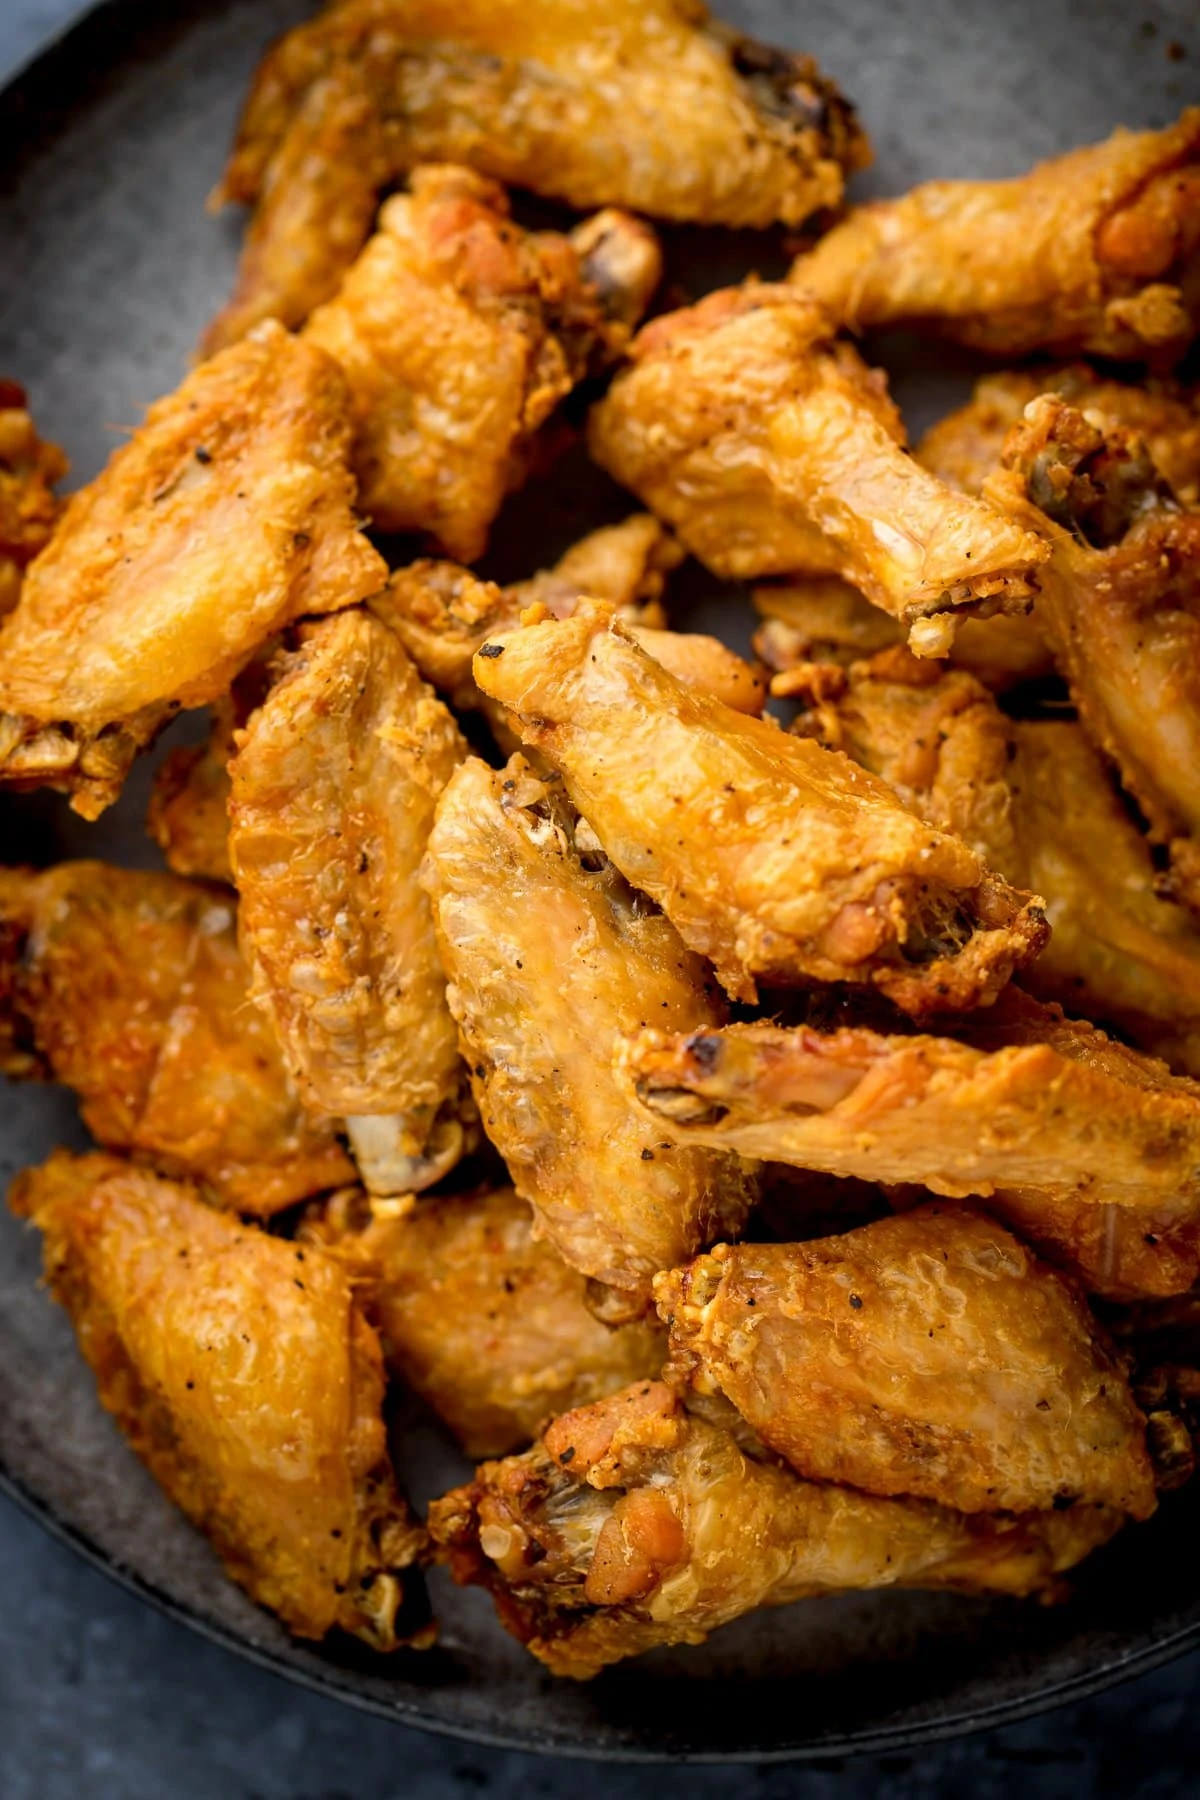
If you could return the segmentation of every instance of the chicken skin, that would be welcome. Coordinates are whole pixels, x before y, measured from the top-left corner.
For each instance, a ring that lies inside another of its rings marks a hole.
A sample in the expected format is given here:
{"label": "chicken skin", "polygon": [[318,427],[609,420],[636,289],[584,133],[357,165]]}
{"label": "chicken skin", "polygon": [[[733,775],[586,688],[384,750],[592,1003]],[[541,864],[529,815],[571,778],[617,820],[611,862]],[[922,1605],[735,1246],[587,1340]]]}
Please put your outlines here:
{"label": "chicken skin", "polygon": [[798,292],[754,281],[712,294],[695,306],[657,319],[640,333],[630,350],[631,364],[592,413],[589,440],[596,460],[677,532],[684,545],[717,575],[738,579],[801,573],[841,576],[905,626],[918,653],[945,655],[959,620],[972,614],[1027,612],[1047,548],[1036,535],[981,500],[955,493],[918,465],[908,452],[903,426],[880,374],[867,368],[851,345],[835,342],[827,315]]}
{"label": "chicken skin", "polygon": [[410,1571],[426,1540],[395,1485],[381,1414],[385,1383],[378,1339],[356,1304],[348,1275],[336,1260],[272,1236],[208,1208],[187,1185],[166,1181],[103,1154],[75,1158],[61,1152],[15,1180],[9,1203],[43,1234],[46,1280],[71,1319],[103,1404],[165,1492],[211,1541],[231,1577],[299,1637],[321,1639],[336,1627],[382,1652],[430,1636]]}
{"label": "chicken skin", "polygon": [[1086,1500],[1145,1518],[1155,1509],[1155,1489],[1142,1418],[1118,1363],[1073,1285],[1034,1258],[1005,1227],[964,1208],[931,1203],[836,1236],[798,1244],[725,1244],[655,1281],[659,1314],[670,1327],[671,1358],[664,1378],[680,1392],[723,1393],[767,1445],[802,1475],[884,1495],[914,1495],[966,1513],[1033,1511]]}
{"label": "chicken skin", "polygon": [[586,1306],[586,1279],[534,1235],[531,1209],[509,1189],[425,1200],[396,1216],[373,1211],[357,1193],[335,1197],[306,1222],[301,1233],[351,1264],[360,1301],[380,1330],[386,1361],[397,1377],[429,1403],[471,1457],[499,1456],[527,1445],[550,1418],[660,1372],[666,1353],[665,1335],[652,1318],[608,1327]]}
{"label": "chicken skin", "polygon": [[383,531],[422,533],[452,556],[469,563],[481,555],[505,494],[522,482],[533,435],[580,379],[617,357],[659,280],[662,260],[651,228],[627,215],[612,212],[579,227],[580,248],[557,232],[528,233],[511,223],[505,191],[467,169],[430,165],[413,171],[410,192],[387,201],[377,228],[335,295],[312,314],[302,335],[335,358],[349,383],[355,422],[354,463],[362,508]]}
{"label": "chicken skin", "polygon": [[1095,1292],[1118,1298],[1185,1291],[1200,1273],[1200,1083],[1170,1075],[1165,1066],[1010,988],[995,1007],[961,1022],[957,1039],[847,1027],[830,1032],[756,1024],[683,1034],[644,1029],[617,1047],[617,1081],[645,1118],[677,1144],[694,1144],[885,1184],[915,1183],[952,1198],[972,1194]]}
{"label": "chicken skin", "polygon": [[218,1205],[263,1217],[353,1177],[353,1169],[328,1120],[306,1113],[288,1077],[270,1026],[248,1002],[248,974],[237,946],[232,895],[169,875],[80,862],[60,864],[44,873],[0,870],[0,1069],[15,1076],[43,1074],[75,1090],[84,1121],[99,1143],[196,1183]]}
{"label": "chicken skin", "polygon": [[457,771],[439,803],[425,874],[454,1012],[485,1130],[504,1158],[517,1192],[534,1207],[538,1230],[570,1265],[627,1297],[631,1316],[646,1307],[652,1275],[717,1238],[739,1232],[751,1197],[750,1179],[737,1157],[675,1151],[658,1128],[645,1126],[615,1087],[611,1064],[616,1038],[652,1019],[684,1031],[720,1021],[724,1012],[699,959],[689,954],[668,920],[631,892],[561,796],[561,784],[542,782],[518,756],[500,773],[472,758]]}
{"label": "chicken skin", "polygon": [[533,1450],[477,1470],[475,1481],[432,1503],[428,1526],[457,1580],[490,1588],[502,1623],[553,1673],[578,1679],[657,1646],[702,1643],[711,1631],[756,1608],[832,1592],[897,1586],[1054,1597],[1058,1576],[1119,1530],[1121,1513],[1081,1502],[1065,1510],[1018,1515],[965,1515],[919,1500],[880,1497],[809,1480],[749,1458],[731,1432],[686,1413],[664,1383],[644,1382],[556,1420]]}
{"label": "chicken skin", "polygon": [[346,387],[336,366],[324,353],[267,324],[252,338],[192,373],[175,393],[151,406],[144,423],[95,481],[72,496],[51,542],[27,573],[18,605],[0,629],[0,782],[66,790],[76,811],[92,819],[116,798],[134,755],[180,707],[198,707],[221,695],[263,642],[293,619],[351,604],[383,584],[387,567],[358,531],[353,513],[354,485],[347,465],[350,431]]}
{"label": "chicken skin", "polygon": [[851,108],[809,58],[770,48],[711,22],[697,0],[613,0],[601,16],[578,0],[343,0],[279,40],[264,59],[247,102],[216,202],[236,200],[255,206],[236,294],[209,337],[210,349],[229,342],[268,315],[294,327],[332,293],[369,233],[379,193],[419,162],[457,162],[495,180],[532,189],[583,211],[613,205],[659,217],[735,227],[794,224],[841,200],[845,172],[864,165],[869,153]]}
{"label": "chicken skin", "polygon": [[228,851],[230,782],[227,768],[236,750],[236,736],[265,696],[272,682],[271,661],[279,646],[273,645],[248,664],[227,693],[212,703],[210,733],[201,743],[177,748],[164,757],[156,772],[146,822],[147,833],[158,844],[169,867],[178,874],[231,884],[233,880]]}
{"label": "chicken skin", "polygon": [[312,1106],[344,1116],[363,1180],[374,1193],[399,1194],[427,1187],[454,1166],[469,1142],[471,1118],[428,905],[416,882],[437,798],[466,749],[450,713],[420,679],[400,643],[370,614],[355,609],[306,628],[300,648],[284,660],[280,677],[239,738],[233,764],[229,856],[240,898],[239,937],[253,976],[253,994],[270,1017],[298,1088]]}
{"label": "chicken skin", "polygon": [[40,437],[29,411],[24,389],[16,382],[0,377],[0,616],[11,612],[18,602],[25,568],[48,544],[63,504],[55,495],[53,486],[67,474],[67,459],[58,446]]}
{"label": "chicken skin", "polygon": [[995,879],[968,845],[917,820],[885,785],[842,756],[796,739],[771,722],[747,717],[680,683],[646,654],[608,610],[580,604],[571,619],[538,621],[484,643],[475,660],[475,678],[484,691],[509,708],[520,736],[562,775],[568,793],[625,879],[661,906],[692,951],[711,960],[731,997],[753,1001],[759,979],[780,985],[838,980],[874,987],[914,1015],[989,1000],[1046,938],[1043,916],[1032,898]]}
{"label": "chicken skin", "polygon": [[891,784],[905,803],[930,822],[960,834],[1004,878],[1042,894],[1052,930],[1048,947],[1020,976],[1023,987],[1097,1021],[1113,1023],[1143,1048],[1186,1073],[1200,1076],[1200,925],[1186,909],[1161,897],[1151,847],[1123,804],[1109,771],[1080,726],[1071,720],[1011,720],[966,672],[946,671],[895,648],[841,674],[828,668],[808,670],[805,683],[812,706],[795,727],[844,752]]}
{"label": "chicken skin", "polygon": [[1174,125],[1160,131],[1118,131],[1101,144],[1074,150],[1011,180],[931,182],[900,198],[861,205],[793,266],[790,280],[825,305],[839,322],[858,329],[901,324],[925,328],[991,354],[1017,356],[1036,351],[1170,362],[1186,351],[1200,321],[1200,108],[1190,108]]}

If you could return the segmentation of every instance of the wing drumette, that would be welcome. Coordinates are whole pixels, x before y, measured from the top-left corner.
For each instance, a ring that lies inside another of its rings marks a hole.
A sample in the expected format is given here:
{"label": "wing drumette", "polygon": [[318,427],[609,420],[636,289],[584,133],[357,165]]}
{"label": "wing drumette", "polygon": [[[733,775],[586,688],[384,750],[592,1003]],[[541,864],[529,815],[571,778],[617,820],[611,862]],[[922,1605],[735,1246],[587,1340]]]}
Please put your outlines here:
{"label": "wing drumette", "polygon": [[620,1085],[672,1142],[733,1150],[745,1156],[886,1183],[917,1183],[949,1196],[975,1195],[1098,1293],[1119,1297],[1184,1291],[1200,1272],[1200,1083],[1170,1074],[1163,1065],[1010,989],[994,1007],[959,1025],[960,1039],[892,1034],[856,1027],[829,1032],[758,1024],[680,1035],[644,1030],[617,1050]]}
{"label": "wing drumette", "polygon": [[800,573],[839,574],[907,627],[914,649],[943,655],[953,640],[955,621],[969,615],[1027,611],[1046,546],[984,501],[955,493],[915,463],[882,376],[868,369],[851,345],[834,342],[829,317],[797,292],[753,281],[656,320],[639,334],[630,351],[632,362],[591,415],[591,448],[602,465],[674,528],[687,547],[718,575],[743,578]]}
{"label": "wing drumette", "polygon": [[1155,1509],[1155,1488],[1141,1417],[1121,1369],[1074,1286],[1033,1257],[1002,1225],[968,1209],[931,1203],[840,1235],[806,1243],[722,1245],[654,1283],[660,1315],[671,1329],[668,1383],[723,1394],[767,1445],[805,1476],[880,1494],[918,1496],[967,1513],[1039,1510],[1087,1499],[1143,1518]]}
{"label": "wing drumette", "polygon": [[900,198],[860,206],[794,265],[790,280],[823,302],[839,322],[860,328],[902,323],[928,328],[990,353],[1015,356],[1038,350],[1129,359],[1176,358],[1188,347],[1200,317],[1200,108],[1191,108],[1164,131],[1117,131],[1106,142],[1072,151],[1012,180],[931,182]]}
{"label": "wing drumette", "polygon": [[351,1178],[352,1166],[327,1120],[307,1114],[288,1078],[273,1031],[249,1002],[249,975],[237,947],[234,905],[230,893],[167,875],[82,862],[61,864],[46,872],[0,871],[1,990],[0,1065],[10,1075],[45,1073],[76,1091],[85,1123],[100,1142],[197,1182],[223,1206],[263,1216]]}
{"label": "wing drumette", "polygon": [[551,1672],[579,1679],[659,1645],[701,1643],[711,1631],[755,1608],[831,1592],[894,1586],[1053,1596],[1059,1575],[1116,1532],[1122,1515],[1094,1504],[1018,1516],[964,1515],[924,1501],[876,1497],[828,1483],[816,1483],[748,1458],[732,1433],[684,1412],[665,1384],[647,1381],[557,1420],[527,1454],[480,1467],[474,1482],[432,1503],[428,1525],[457,1579],[491,1589],[501,1621]]}
{"label": "wing drumette", "polygon": [[381,212],[377,229],[334,297],[315,311],[302,334],[336,358],[349,384],[356,425],[354,457],[362,507],[380,530],[422,533],[465,562],[480,556],[505,495],[523,480],[533,435],[579,379],[616,358],[659,280],[662,260],[651,229],[626,214],[612,213],[585,222],[573,237],[524,231],[511,221],[504,190],[463,168],[430,165],[413,172],[411,193],[390,199]]}
{"label": "wing drumette", "polygon": [[331,294],[368,234],[379,192],[420,161],[457,161],[497,180],[532,189],[583,210],[616,204],[656,216],[731,226],[794,224],[841,199],[845,170],[863,165],[869,152],[849,106],[809,58],[770,48],[715,24],[693,0],[613,0],[600,19],[572,0],[538,0],[524,6],[483,0],[349,0],[297,28],[274,45],[258,71],[217,198],[255,205],[236,295],[209,338],[213,348],[270,314],[294,326]]}
{"label": "wing drumette", "polygon": [[555,1414],[602,1397],[638,1378],[657,1376],[666,1357],[665,1335],[651,1318],[613,1326],[603,1325],[586,1303],[586,1279],[562,1260],[549,1244],[534,1238],[531,1208],[508,1188],[471,1195],[432,1198],[390,1217],[387,1201],[375,1212],[358,1193],[335,1197],[302,1226],[302,1239],[317,1241],[352,1265],[357,1292],[381,1333],[386,1358],[395,1373],[438,1413],[471,1457],[499,1456],[527,1444]]}
{"label": "wing drumette", "polygon": [[748,1179],[737,1158],[676,1152],[638,1118],[613,1083],[612,1054],[617,1035],[651,1019],[685,1028],[723,1016],[700,960],[689,954],[668,920],[631,892],[564,801],[559,784],[539,781],[519,757],[500,773],[472,758],[458,771],[441,798],[426,870],[449,992],[485,1129],[507,1163],[516,1189],[535,1209],[539,1229],[574,1268],[630,1296],[634,1306],[648,1300],[651,1275],[679,1259],[679,1244],[698,1246],[740,1229],[750,1197]]}
{"label": "wing drumette", "polygon": [[15,1181],[9,1201],[42,1231],[47,1282],[70,1316],[104,1405],[166,1493],[211,1540],[231,1577],[301,1637],[320,1639],[336,1627],[383,1651],[430,1636],[417,1617],[423,1609],[407,1575],[426,1539],[395,1485],[382,1416],[384,1385],[379,1340],[358,1309],[346,1271],[333,1259],[264,1233],[204,1206],[193,1190],[97,1154],[76,1158],[60,1153]]}
{"label": "wing drumette", "polygon": [[271,324],[188,377],[178,390],[149,409],[145,422],[93,483],[73,495],[49,545],[27,574],[17,607],[0,629],[0,782],[61,787],[84,816],[93,818],[116,798],[134,755],[180,707],[199,706],[221,695],[263,642],[296,617],[348,605],[383,584],[387,566],[358,532],[352,510],[355,489],[347,464],[350,430],[345,382],[327,355]]}
{"label": "wing drumette", "polygon": [[914,819],[888,787],[843,758],[783,733],[774,722],[748,718],[683,685],[644,652],[608,610],[581,603],[570,619],[539,621],[483,644],[475,660],[476,681],[509,709],[522,738],[561,772],[569,794],[624,877],[659,903],[693,951],[711,958],[725,987],[736,998],[753,999],[757,982],[847,981],[874,986],[916,1014],[989,999],[1045,939],[1043,917],[1032,900],[995,879],[967,845]]}
{"label": "wing drumette", "polygon": [[65,476],[68,466],[66,457],[56,445],[40,438],[28,409],[25,391],[18,383],[0,377],[0,616],[11,611],[17,603],[26,567],[48,543],[64,503],[54,495],[54,484]]}
{"label": "wing drumette", "polygon": [[307,628],[300,648],[285,660],[281,676],[241,735],[233,764],[229,856],[240,898],[239,935],[254,977],[254,992],[274,1021],[288,1066],[309,1103],[345,1117],[364,1181],[374,1192],[396,1194],[427,1186],[455,1164],[467,1144],[465,1086],[428,904],[416,881],[439,793],[466,750],[450,713],[421,680],[400,643],[372,615],[356,610]]}

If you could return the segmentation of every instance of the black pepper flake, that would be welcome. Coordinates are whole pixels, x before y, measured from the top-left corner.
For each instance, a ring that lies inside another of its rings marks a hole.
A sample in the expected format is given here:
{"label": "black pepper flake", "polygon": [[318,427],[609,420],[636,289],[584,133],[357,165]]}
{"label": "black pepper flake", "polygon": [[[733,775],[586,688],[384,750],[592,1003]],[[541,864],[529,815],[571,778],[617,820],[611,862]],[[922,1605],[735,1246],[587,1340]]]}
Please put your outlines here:
{"label": "black pepper flake", "polygon": [[207,465],[211,463],[213,459],[211,453],[204,446],[197,446],[194,451],[195,460],[202,465]]}
{"label": "black pepper flake", "polygon": [[573,1460],[576,1453],[574,1446],[569,1446],[565,1451],[560,1454],[559,1460],[561,1465],[566,1466]]}
{"label": "black pepper flake", "polygon": [[645,1147],[641,1152],[641,1160],[646,1161],[654,1160],[654,1156],[653,1151]]}
{"label": "black pepper flake", "polygon": [[302,1291],[305,1291],[303,1282],[298,1278],[294,1278],[294,1285]]}
{"label": "black pepper flake", "polygon": [[857,1294],[851,1293],[849,1297],[849,1304],[855,1310],[861,1310],[863,1306],[863,1301]]}
{"label": "black pepper flake", "polygon": [[480,647],[478,654],[485,659],[494,659],[500,657],[504,652],[504,645],[486,643]]}

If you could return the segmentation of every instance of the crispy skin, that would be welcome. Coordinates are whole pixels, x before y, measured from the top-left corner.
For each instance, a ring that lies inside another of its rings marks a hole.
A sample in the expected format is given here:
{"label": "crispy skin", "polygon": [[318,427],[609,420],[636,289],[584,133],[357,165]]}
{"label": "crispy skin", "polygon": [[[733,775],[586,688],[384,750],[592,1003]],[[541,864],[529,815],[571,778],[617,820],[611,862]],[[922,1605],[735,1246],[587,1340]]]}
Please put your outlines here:
{"label": "crispy skin", "polygon": [[385,1387],[379,1340],[354,1301],[351,1282],[336,1260],[274,1237],[209,1209],[188,1186],[162,1180],[102,1154],[75,1158],[61,1152],[15,1180],[9,1203],[43,1232],[46,1282],[70,1316],[104,1405],[163,1489],[213,1543],[230,1576],[300,1637],[321,1639],[336,1626],[384,1652],[411,1638],[412,1567],[426,1540],[395,1485],[381,1413]]}
{"label": "crispy skin", "polygon": [[1058,397],[1046,395],[1032,402],[1004,448],[1005,468],[989,479],[986,490],[1005,510],[1024,521],[1038,520],[1051,549],[1036,613],[1089,736],[1117,766],[1124,786],[1136,800],[1156,842],[1168,846],[1172,868],[1169,892],[1200,911],[1200,608],[1200,510],[1181,510],[1155,472],[1141,439],[1123,429],[1088,418]]}
{"label": "crispy skin", "polygon": [[0,377],[0,616],[11,611],[17,604],[25,568],[44,549],[51,536],[63,504],[55,495],[53,486],[67,474],[68,461],[57,445],[40,438],[28,409],[25,391],[18,383]]}
{"label": "crispy skin", "polygon": [[915,1495],[967,1513],[1038,1510],[1083,1499],[1146,1518],[1155,1508],[1155,1486],[1145,1443],[1145,1426],[1121,1369],[1074,1286],[1037,1260],[1001,1225],[968,1209],[932,1203],[834,1237],[798,1244],[723,1245],[654,1283],[660,1317],[670,1326],[671,1358],[665,1379],[680,1391],[722,1392],[763,1440],[803,1475],[885,1495]]}
{"label": "crispy skin", "polygon": [[457,1579],[490,1588],[502,1622],[553,1673],[585,1680],[607,1665],[664,1644],[700,1644],[711,1631],[755,1608],[830,1592],[893,1586],[1054,1596],[1057,1576],[1115,1533],[1121,1515],[1083,1502],[1065,1511],[1009,1516],[959,1514],[920,1500],[882,1498],[800,1478],[785,1469],[750,1460],[729,1431],[685,1413],[663,1383],[644,1383],[556,1420],[533,1450],[478,1470],[474,1482],[432,1503],[428,1526]]}
{"label": "crispy skin", "polygon": [[240,738],[233,764],[229,855],[240,897],[239,936],[253,975],[253,994],[273,1021],[289,1068],[310,1104],[346,1117],[363,1179],[375,1193],[401,1193],[427,1186],[453,1166],[469,1142],[464,1085],[428,904],[416,882],[438,795],[466,749],[450,713],[421,680],[400,643],[371,614],[354,610],[312,626]]}
{"label": "crispy skin", "polygon": [[134,755],[178,708],[199,706],[219,696],[265,640],[298,616],[344,607],[382,585],[387,567],[357,530],[352,511],[354,487],[346,462],[350,431],[344,381],[329,357],[271,325],[189,376],[177,391],[149,409],[145,422],[94,482],[72,496],[52,541],[27,574],[19,604],[0,630],[0,781],[26,786],[49,785],[70,793],[74,809],[93,818],[116,798]]}
{"label": "crispy skin", "polygon": [[970,676],[917,661],[898,648],[852,668],[844,678],[829,670],[809,673],[809,689],[816,704],[798,725],[888,781],[919,815],[964,837],[1004,878],[1042,894],[1052,929],[1049,946],[1021,976],[1022,986],[1073,1011],[1117,1025],[1141,1047],[1193,1075],[1200,1075],[1200,928],[1187,910],[1161,898],[1150,846],[1122,803],[1108,770],[1079,725],[1069,720],[1010,721]]}
{"label": "crispy skin", "polygon": [[337,359],[349,384],[355,421],[354,463],[362,507],[380,530],[421,533],[464,562],[479,558],[506,493],[522,483],[532,436],[582,376],[616,358],[658,280],[662,260],[650,229],[627,215],[609,214],[608,247],[622,235],[632,241],[629,253],[611,252],[614,269],[631,265],[632,296],[616,288],[606,302],[571,240],[555,232],[529,233],[512,223],[504,190],[463,168],[429,165],[413,172],[410,192],[386,202],[373,235],[332,299],[314,311],[302,335]]}
{"label": "crispy skin", "polygon": [[985,502],[956,494],[914,462],[881,373],[868,369],[851,345],[834,342],[828,316],[796,291],[752,281],[652,322],[631,346],[631,363],[591,415],[590,444],[597,461],[665,520],[694,554],[719,576],[741,578],[802,573],[839,574],[907,627],[915,649],[943,655],[953,640],[954,622],[973,613],[1026,612],[1046,548],[1032,531],[1016,527]]}
{"label": "crispy skin", "polygon": [[614,204],[659,217],[730,226],[792,225],[841,200],[845,171],[864,165],[870,153],[849,106],[809,58],[769,48],[712,23],[695,0],[613,0],[601,19],[581,0],[354,0],[328,9],[277,42],[259,69],[217,199],[255,204],[236,294],[209,338],[214,348],[271,314],[294,326],[332,292],[368,234],[378,192],[420,161],[452,161],[585,210]]}
{"label": "crispy skin", "polygon": [[665,1335],[651,1318],[608,1327],[585,1305],[586,1280],[534,1234],[532,1210],[509,1189],[424,1200],[397,1217],[372,1213],[359,1196],[337,1197],[302,1232],[353,1264],[357,1293],[379,1329],[389,1367],[436,1411],[471,1457],[499,1456],[528,1444],[549,1419],[643,1378],[657,1376],[665,1358]]}
{"label": "crispy skin", "polygon": [[840,322],[858,329],[900,323],[926,328],[995,355],[1020,355],[1035,351],[1171,361],[1187,349],[1200,318],[1200,107],[1191,109],[1162,131],[1117,131],[1102,144],[1076,149],[1010,181],[933,181],[900,198],[862,205],[794,265],[790,280],[823,302]]}
{"label": "crispy skin", "polygon": [[76,1091],[86,1125],[101,1143],[198,1183],[220,1205],[262,1217],[348,1179],[353,1169],[327,1121],[306,1112],[290,1083],[271,1027],[248,1002],[248,975],[236,943],[235,909],[229,892],[161,874],[77,861],[37,874],[0,871],[0,992],[0,1066],[11,1076],[42,1072]]}
{"label": "crispy skin", "polygon": [[233,878],[228,851],[230,782],[227,767],[235,752],[235,737],[264,698],[271,684],[271,659],[277,646],[255,658],[234,682],[229,692],[212,703],[210,734],[201,744],[177,748],[161,761],[155,777],[146,819],[147,833],[158,843],[170,868],[181,875],[231,883]]}
{"label": "crispy skin", "polygon": [[917,1183],[947,1196],[981,1195],[993,1211],[1097,1292],[1119,1298],[1184,1291],[1200,1272],[1200,1083],[1170,1075],[1165,1066],[1011,989],[995,1007],[962,1023],[959,1038],[895,1035],[857,1027],[824,1033],[759,1024],[681,1035],[646,1029],[617,1047],[617,1073],[620,1086],[671,1139],[884,1183]]}
{"label": "crispy skin", "polygon": [[731,996],[753,1000],[758,978],[781,984],[833,979],[875,986],[914,1014],[988,1000],[1045,939],[1044,921],[1034,901],[995,879],[966,844],[917,822],[886,786],[849,762],[685,687],[648,656],[608,612],[582,603],[569,621],[541,621],[486,643],[474,661],[478,685],[509,708],[522,738],[560,771],[572,798],[623,875],[661,906],[692,950],[711,959]]}
{"label": "crispy skin", "polygon": [[440,801],[424,877],[431,896],[448,989],[485,1130],[505,1159],[516,1190],[534,1207],[538,1229],[573,1267],[642,1302],[653,1273],[718,1237],[739,1232],[750,1198],[750,1183],[737,1158],[676,1152],[636,1117],[614,1084],[610,1061],[617,1036],[652,1018],[684,1028],[724,1016],[698,959],[690,955],[666,918],[648,908],[588,844],[556,786],[537,780],[520,757],[498,773],[473,758],[459,769]]}

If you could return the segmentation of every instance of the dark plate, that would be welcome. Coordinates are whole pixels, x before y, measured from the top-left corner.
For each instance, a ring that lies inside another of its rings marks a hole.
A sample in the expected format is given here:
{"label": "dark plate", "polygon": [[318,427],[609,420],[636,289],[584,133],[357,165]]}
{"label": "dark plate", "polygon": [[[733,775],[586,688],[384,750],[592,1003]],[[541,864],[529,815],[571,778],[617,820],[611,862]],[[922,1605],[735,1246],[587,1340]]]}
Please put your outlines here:
{"label": "dark plate", "polygon": [[[1172,1656],[1200,1636],[1200,1566],[1194,1554],[1195,1499],[1185,1492],[1087,1566],[1069,1603],[1056,1609],[913,1594],[847,1595],[741,1621],[695,1652],[653,1655],[586,1686],[552,1682],[496,1627],[489,1602],[433,1577],[443,1636],[435,1651],[387,1659],[299,1646],[223,1578],[209,1548],[165,1502],[99,1410],[64,1316],[37,1290],[38,1245],[6,1215],[0,1221],[0,1466],[6,1491],[92,1560],[187,1624],[291,1678],[403,1722],[491,1743],[611,1758],[801,1758],[899,1746],[1013,1718],[1099,1687]],[[228,291],[240,221],[206,217],[202,202],[217,175],[248,75],[267,40],[306,11],[304,0],[116,0],[89,16],[0,97],[0,239],[6,283],[0,297],[0,370],[26,382],[45,430],[69,448],[77,478],[89,477],[149,400],[176,384],[200,327]],[[1191,0],[1131,8],[1127,0],[1009,0],[725,1],[726,14],[762,37],[811,48],[859,100],[879,156],[864,191],[896,189],[935,175],[1015,173],[1038,156],[1105,135],[1114,124],[1163,125],[1193,93],[1192,65],[1166,53],[1196,20]],[[0,802],[0,860],[42,862],[81,853],[151,863],[140,827],[149,771],[139,768],[120,807],[88,828],[51,797]],[[509,508],[496,565],[526,574],[590,525],[628,509],[614,490],[572,456],[546,490]],[[0,1139],[0,1176],[43,1156],[56,1141],[83,1141],[71,1102],[57,1089],[8,1088]],[[781,254],[773,241],[681,232],[671,240],[672,278],[695,293],[755,266],[769,273]],[[916,425],[959,395],[965,363],[889,344],[899,393]],[[404,1437],[405,1474],[418,1501],[450,1483],[462,1465],[419,1421]],[[737,637],[734,597],[686,570],[681,585],[699,611]]]}

